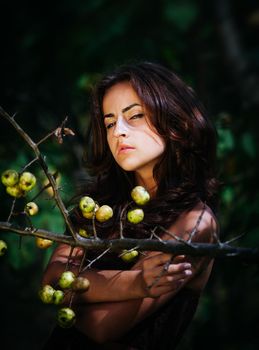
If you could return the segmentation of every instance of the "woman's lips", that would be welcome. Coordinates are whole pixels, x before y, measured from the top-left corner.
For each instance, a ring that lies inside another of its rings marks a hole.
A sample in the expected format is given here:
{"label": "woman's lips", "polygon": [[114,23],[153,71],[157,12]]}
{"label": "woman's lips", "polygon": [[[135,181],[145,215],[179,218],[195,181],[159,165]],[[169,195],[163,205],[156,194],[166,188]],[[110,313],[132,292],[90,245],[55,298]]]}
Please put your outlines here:
{"label": "woman's lips", "polygon": [[136,148],[126,145],[122,145],[119,147],[118,154],[128,153],[128,152],[133,150]]}

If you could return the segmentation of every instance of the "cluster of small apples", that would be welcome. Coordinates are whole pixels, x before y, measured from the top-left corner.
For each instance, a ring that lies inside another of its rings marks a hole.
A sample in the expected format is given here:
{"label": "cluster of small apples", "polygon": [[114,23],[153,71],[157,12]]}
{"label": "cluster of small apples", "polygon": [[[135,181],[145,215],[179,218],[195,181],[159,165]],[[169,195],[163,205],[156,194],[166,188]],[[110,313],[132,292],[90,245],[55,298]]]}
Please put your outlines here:
{"label": "cluster of small apples", "polygon": [[12,169],[7,169],[9,170],[4,171],[1,176],[1,180],[4,186],[6,186],[6,192],[11,196],[17,198],[19,198],[26,195],[36,184],[36,178],[32,173],[28,172],[23,172],[20,176],[18,172]]}
{"label": "cluster of small apples", "polygon": [[1,240],[0,241],[0,256],[2,256],[6,253],[7,249],[7,245],[5,241]]}
{"label": "cluster of small apples", "polygon": [[[135,186],[131,192],[131,196],[134,202],[138,205],[142,206],[146,204],[150,199],[150,196],[147,190],[142,186]],[[144,212],[142,208],[136,208],[129,210],[127,213],[127,217],[128,221],[134,224],[137,224],[141,222],[144,218]]]}
{"label": "cluster of small apples", "polygon": [[[94,199],[88,196],[85,196],[80,199],[79,206],[83,216],[88,219],[92,219],[94,215],[98,222],[104,222],[108,220],[113,216],[113,212],[112,208],[107,205],[99,206],[94,200]],[[142,186],[135,186],[131,192],[131,196],[133,200],[137,205],[142,206],[146,204],[150,200],[150,196],[147,190]],[[132,208],[127,213],[127,217],[128,221],[134,224],[140,223],[144,218],[144,212],[142,208]],[[138,251],[134,249],[128,250],[123,250],[120,256],[122,260],[126,262],[130,262],[135,259],[139,255]],[[79,235],[85,238],[89,238],[90,236],[86,230],[80,227],[79,231]]]}
{"label": "cluster of small apples", "polygon": [[[39,296],[42,302],[46,304],[52,304],[59,305],[63,303],[65,296],[65,291],[69,291],[82,293],[88,290],[90,286],[90,283],[88,279],[80,276],[76,277],[72,271],[66,271],[61,274],[59,279],[58,284],[61,289],[55,289],[50,285],[45,285],[41,288],[39,292]],[[76,318],[75,312],[69,307],[64,307],[59,309],[57,315],[57,321],[59,326],[63,328],[69,328],[73,326],[75,322]]]}
{"label": "cluster of small apples", "polygon": [[[111,207],[107,205],[102,205],[100,208],[98,204],[94,200],[94,199],[88,196],[84,196],[80,199],[79,206],[83,216],[88,219],[92,219],[95,214],[96,220],[100,222],[104,222],[110,219],[113,215],[113,211]],[[135,186],[131,192],[131,196],[135,203],[142,206],[146,204],[150,200],[150,196],[148,192],[144,187],[140,186]],[[136,224],[142,221],[144,217],[144,212],[142,208],[135,208],[127,211],[127,218],[130,223]]]}
{"label": "cluster of small apples", "polygon": [[[138,205],[142,206],[146,204],[150,199],[150,196],[147,190],[142,186],[135,186],[131,192],[131,196],[134,202]],[[136,208],[129,210],[127,213],[127,217],[128,221],[134,224],[137,224],[141,222],[144,218],[144,212],[142,208]],[[135,249],[132,249],[128,250],[123,250],[120,256],[123,261],[128,262],[134,261],[139,254],[139,252]]]}
{"label": "cluster of small apples", "polygon": [[99,205],[90,197],[88,196],[84,196],[80,199],[79,206],[83,216],[88,219],[92,219],[94,215],[96,219],[96,220],[100,222],[104,222],[110,219],[113,215],[113,211],[111,207],[107,205],[102,205],[100,208]]}

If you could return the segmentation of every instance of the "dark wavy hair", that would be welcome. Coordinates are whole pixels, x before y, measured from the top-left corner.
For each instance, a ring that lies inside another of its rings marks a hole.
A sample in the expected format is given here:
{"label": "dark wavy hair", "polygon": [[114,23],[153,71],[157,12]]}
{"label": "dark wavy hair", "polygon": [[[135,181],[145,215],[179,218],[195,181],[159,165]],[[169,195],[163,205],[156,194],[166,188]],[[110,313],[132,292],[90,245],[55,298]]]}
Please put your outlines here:
{"label": "dark wavy hair", "polygon": [[111,73],[103,77],[96,85],[92,92],[92,101],[90,130],[85,158],[88,171],[93,177],[94,181],[87,185],[84,192],[91,195],[102,204],[108,204],[112,206],[115,214],[113,220],[101,225],[103,236],[108,236],[113,232],[118,232],[118,219],[122,208],[130,199],[130,192],[135,185],[134,172],[126,172],[117,165],[110,151],[106,137],[106,129],[104,125],[102,105],[104,96],[108,89],[120,82],[129,82],[139,97],[143,102],[149,114],[151,123],[165,142],[165,150],[160,160],[154,168],[153,174],[158,186],[156,196],[145,207],[145,217],[142,223],[135,226],[125,221],[124,231],[128,236],[143,237],[150,234],[150,229],[162,223],[164,228],[169,227],[185,210],[190,210],[200,201],[205,202],[215,211],[217,204],[217,190],[218,184],[215,167],[216,155],[216,132],[203,107],[197,98],[192,88],[186,85],[180,77],[160,64],[148,62],[139,62],[121,66]]}

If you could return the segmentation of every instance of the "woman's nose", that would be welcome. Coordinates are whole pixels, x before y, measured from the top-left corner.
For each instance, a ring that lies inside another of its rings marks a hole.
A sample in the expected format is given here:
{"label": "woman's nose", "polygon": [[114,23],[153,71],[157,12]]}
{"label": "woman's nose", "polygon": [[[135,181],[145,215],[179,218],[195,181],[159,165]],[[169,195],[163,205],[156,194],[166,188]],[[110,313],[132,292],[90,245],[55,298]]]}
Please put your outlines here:
{"label": "woman's nose", "polygon": [[121,118],[119,117],[116,122],[116,124],[114,130],[114,135],[115,137],[119,137],[122,136],[127,137],[128,133],[128,129],[125,121],[124,118]]}

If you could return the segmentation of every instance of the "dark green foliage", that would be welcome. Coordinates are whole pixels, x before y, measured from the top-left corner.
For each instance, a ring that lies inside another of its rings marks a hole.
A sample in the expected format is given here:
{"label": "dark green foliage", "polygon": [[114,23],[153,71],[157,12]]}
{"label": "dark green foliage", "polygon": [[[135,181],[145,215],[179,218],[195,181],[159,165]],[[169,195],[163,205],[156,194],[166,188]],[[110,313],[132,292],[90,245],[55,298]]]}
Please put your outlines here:
{"label": "dark green foliage", "polygon": [[[257,1],[223,1],[187,0],[141,1],[133,0],[129,2],[102,0],[54,1],[50,6],[45,2],[28,1],[3,1],[1,8],[0,104],[11,114],[17,112],[17,119],[34,140],[38,140],[59,125],[65,116],[69,115],[69,126],[77,133],[75,138],[68,137],[61,146],[53,139],[44,144],[41,149],[53,171],[60,170],[63,195],[66,200],[76,193],[75,183],[79,183],[84,176],[82,169],[83,138],[88,122],[88,96],[90,87],[102,72],[126,61],[138,59],[154,60],[168,65],[193,86],[207,107],[217,127],[219,139],[218,153],[220,178],[223,183],[219,213],[223,241],[243,233],[247,233],[237,244],[247,246],[259,246],[258,148],[259,60],[258,34],[259,20],[259,10]],[[227,350],[258,350],[258,316],[259,308],[258,289],[259,285],[258,268],[229,260],[216,261],[214,270],[194,321],[178,349],[186,350],[205,348]],[[37,349],[49,330],[50,320],[55,320],[52,311],[43,307],[37,299],[37,293],[43,269],[51,252],[37,249],[33,239],[23,239],[19,250],[19,236],[0,233],[9,245],[8,253],[1,261],[0,267],[1,279],[0,299],[5,321],[3,332],[5,348],[18,348]],[[4,120],[0,118],[0,171],[10,168],[20,169],[34,157],[15,132]],[[63,222],[56,208],[52,207],[45,193],[39,200],[40,214],[31,220],[36,226],[63,232]],[[234,32],[238,45],[236,61],[231,58],[231,46],[223,41],[228,38],[229,32],[222,32],[222,11],[234,22]],[[12,202],[0,186],[0,220],[6,220]],[[42,173],[34,165],[31,170],[43,181]],[[226,4],[230,4],[227,13],[223,11]],[[33,190],[28,199],[33,197]]]}

